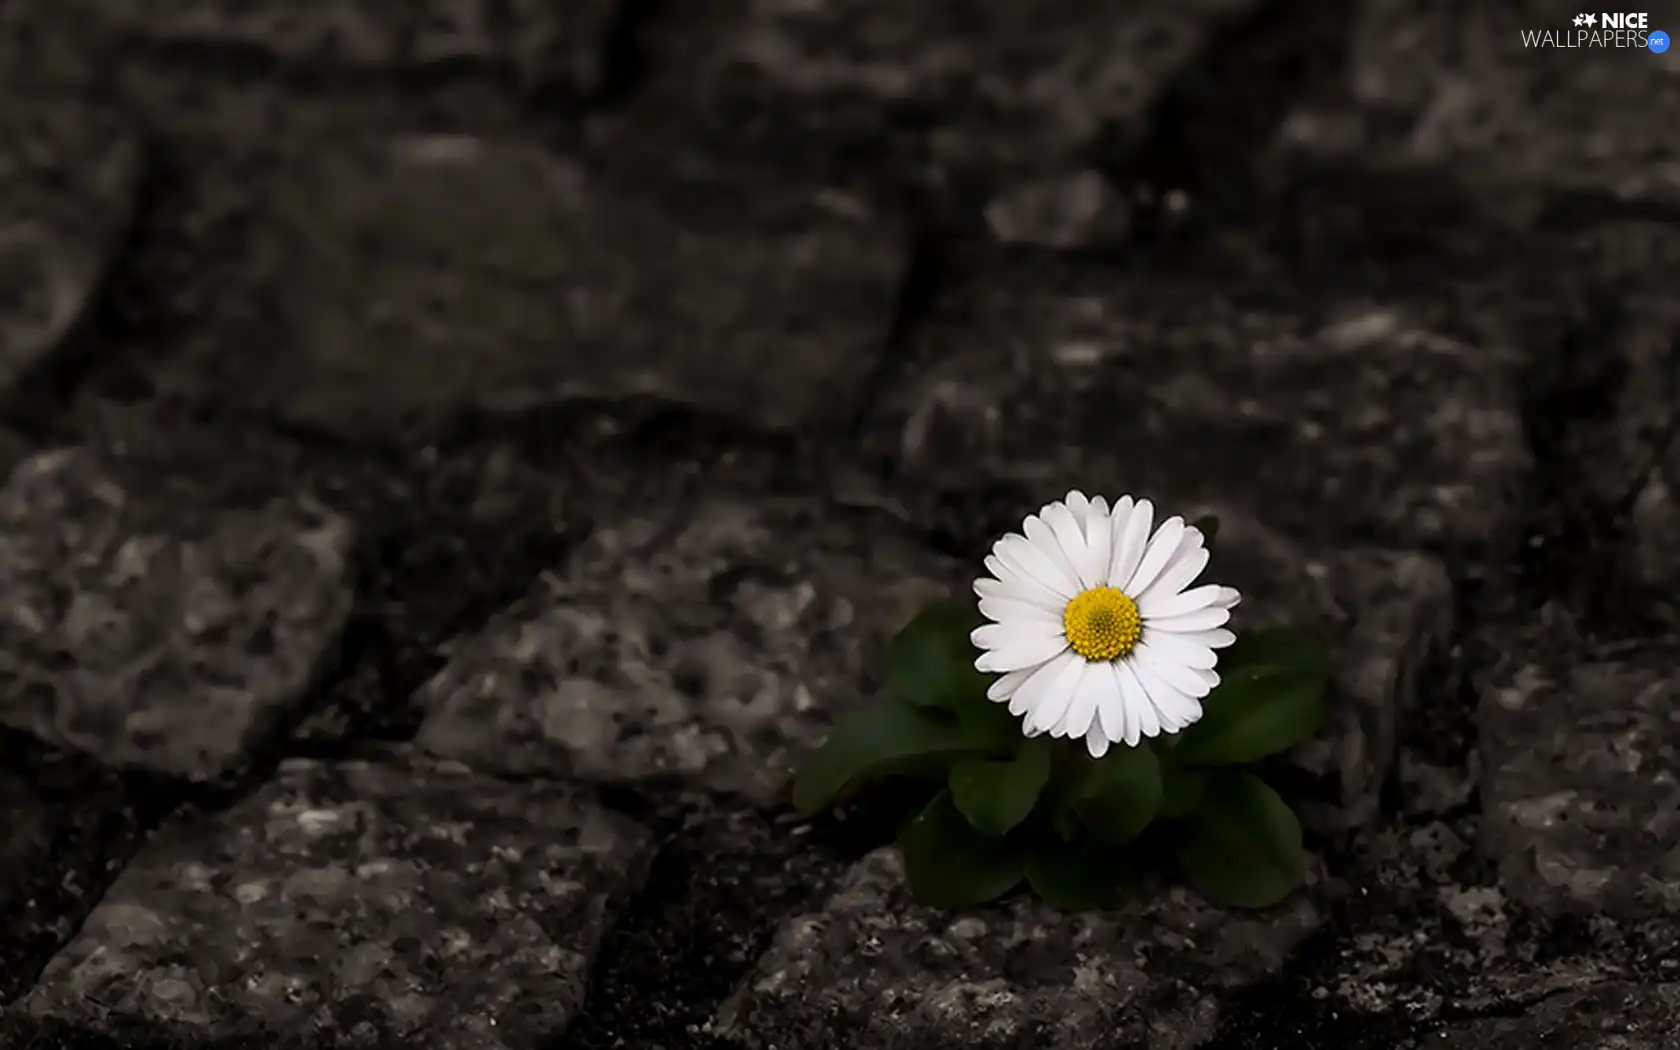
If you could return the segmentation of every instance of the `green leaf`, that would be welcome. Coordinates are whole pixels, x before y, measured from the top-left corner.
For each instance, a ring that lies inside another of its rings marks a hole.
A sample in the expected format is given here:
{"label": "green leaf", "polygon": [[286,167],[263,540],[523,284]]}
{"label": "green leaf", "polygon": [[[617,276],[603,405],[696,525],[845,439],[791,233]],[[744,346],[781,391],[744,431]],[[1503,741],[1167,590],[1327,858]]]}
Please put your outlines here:
{"label": "green leaf", "polygon": [[1025,739],[1022,719],[1009,713],[1007,703],[993,702],[982,692],[957,700],[954,707],[954,714],[964,737],[976,747],[1002,752],[1012,751]]}
{"label": "green leaf", "polygon": [[978,753],[951,720],[932,712],[889,701],[853,714],[840,721],[793,781],[792,800],[797,809],[808,816],[827,808],[851,792],[865,779],[906,772],[937,771],[943,774],[950,763]]}
{"label": "green leaf", "polygon": [[1026,858],[1026,876],[1035,894],[1060,912],[1072,912],[1111,906],[1115,901],[1124,882],[1134,871],[1135,863],[1114,848],[1090,844],[1045,843],[1036,847]]}
{"label": "green leaf", "polygon": [[1280,752],[1310,737],[1323,722],[1323,699],[1328,681],[1328,665],[1322,649],[1312,640],[1290,631],[1268,631],[1242,635],[1220,660],[1221,683],[1202,701],[1203,716],[1180,735],[1174,750],[1175,759],[1190,765],[1242,765]]}
{"label": "green leaf", "polygon": [[1207,515],[1193,521],[1193,526],[1202,532],[1204,539],[1204,545],[1211,549],[1213,542],[1219,531],[1220,523],[1217,516]]}
{"label": "green leaf", "polygon": [[1197,809],[1205,792],[1206,774],[1201,770],[1186,768],[1174,762],[1164,761],[1162,765],[1162,799],[1159,816],[1165,819],[1178,819],[1189,815]]}
{"label": "green leaf", "polygon": [[1049,739],[1042,737],[1025,741],[1014,757],[1008,760],[964,760],[953,766],[949,778],[949,786],[956,806],[976,830],[991,836],[1002,836],[1021,823],[1031,813],[1050,777],[1051,769]]}
{"label": "green leaf", "polygon": [[954,710],[958,705],[976,698],[984,701],[990,677],[974,668],[977,652],[969,635],[984,622],[976,610],[954,601],[945,600],[931,603],[889,641],[887,652],[887,677],[889,696],[908,705]]}
{"label": "green leaf", "polygon": [[1245,771],[1221,770],[1210,774],[1200,807],[1186,826],[1174,850],[1177,862],[1193,886],[1213,903],[1231,907],[1263,908],[1279,902],[1297,886],[1306,868],[1299,822],[1285,802],[1263,782]]}
{"label": "green leaf", "polygon": [[1118,746],[1100,760],[1080,755],[1085,768],[1069,800],[1069,805],[1083,826],[1099,840],[1113,844],[1128,843],[1146,828],[1157,815],[1162,799],[1162,785],[1159,759],[1145,742],[1135,747]]}
{"label": "green leaf", "polygon": [[978,833],[957,809],[950,790],[943,790],[906,825],[898,839],[907,878],[916,900],[940,908],[962,908],[994,900],[1016,887],[1024,878],[1023,859],[1017,844]]}

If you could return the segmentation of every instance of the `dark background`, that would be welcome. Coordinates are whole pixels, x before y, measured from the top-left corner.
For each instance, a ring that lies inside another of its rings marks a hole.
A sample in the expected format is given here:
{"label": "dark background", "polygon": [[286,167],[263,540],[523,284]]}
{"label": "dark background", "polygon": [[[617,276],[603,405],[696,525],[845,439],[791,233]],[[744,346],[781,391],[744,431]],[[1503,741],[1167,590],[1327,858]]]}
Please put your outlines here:
{"label": "dark background", "polygon": [[[1223,1002],[1210,1047],[1398,1046],[1611,1030],[1674,978],[1672,803],[1674,588],[1680,581],[1680,297],[1679,59],[1642,50],[1522,50],[1521,29],[1567,29],[1575,9],[1553,4],[1187,0],[1160,3],[526,2],[7,0],[0,21],[0,460],[19,468],[0,506],[0,1003],[23,995],[152,832],[185,812],[221,813],[295,756],[332,760],[421,735],[478,756],[507,745],[481,709],[431,731],[423,688],[470,635],[553,573],[611,616],[647,617],[676,652],[724,636],[819,685],[818,707],[855,703],[870,675],[854,648],[899,613],[898,583],[961,584],[995,535],[1070,486],[1230,515],[1230,570],[1262,620],[1323,617],[1354,652],[1399,660],[1299,785],[1328,812],[1311,839],[1344,891],[1286,966],[1259,983],[1203,972]],[[768,743],[725,734],[730,759],[683,773],[638,749],[642,715],[624,712],[603,752],[560,756],[663,843],[646,881],[603,932],[590,995],[558,1047],[688,1047],[788,914],[817,908],[840,871],[890,833],[891,804],[792,838],[782,814],[740,801],[769,754],[807,746],[824,721],[771,718]],[[852,597],[857,635],[750,626],[731,610],[757,587],[794,592]],[[246,604],[184,657],[169,613],[204,578]],[[1588,799],[1584,838],[1511,826],[1504,807],[1556,786]],[[182,750],[196,689],[263,697],[249,719],[201,730],[206,751]],[[110,1019],[82,1007],[52,1024],[10,1016],[0,1042],[89,1041]],[[1532,859],[1552,848],[1608,881],[1557,896]],[[699,710],[718,682],[685,685],[677,656],[639,653]],[[117,1041],[239,1039],[221,1020],[171,1035],[153,1025]],[[120,554],[138,536],[178,552],[129,578]],[[1491,698],[1540,680],[1556,687],[1515,718]],[[645,565],[615,546],[643,518],[659,525]],[[1474,848],[1436,865],[1415,852],[1444,832]],[[1493,935],[1460,914],[1491,891],[1502,903]],[[1020,987],[1051,987],[1067,973],[1014,960]],[[299,562],[299,535],[343,558]],[[619,672],[612,643],[576,659]],[[1582,724],[1610,742],[1571,751]]]}

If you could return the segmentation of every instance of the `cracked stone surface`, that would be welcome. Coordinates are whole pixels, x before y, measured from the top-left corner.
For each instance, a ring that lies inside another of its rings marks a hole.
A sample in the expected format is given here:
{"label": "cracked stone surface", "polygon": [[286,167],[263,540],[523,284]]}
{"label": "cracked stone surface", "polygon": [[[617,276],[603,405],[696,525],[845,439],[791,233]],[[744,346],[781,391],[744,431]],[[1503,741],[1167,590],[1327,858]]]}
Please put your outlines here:
{"label": "cracked stone surface", "polygon": [[1303,804],[1302,818],[1321,832],[1341,832],[1366,824],[1376,816],[1380,788],[1395,763],[1397,728],[1416,704],[1418,669],[1444,646],[1454,630],[1451,585],[1440,563],[1416,553],[1369,548],[1327,549],[1296,543],[1263,522],[1229,505],[1213,503],[1162,509],[1194,520],[1210,514],[1221,522],[1205,579],[1237,587],[1245,596],[1231,618],[1234,631],[1285,628],[1308,632],[1321,640],[1332,657],[1333,689],[1328,723],[1319,735],[1290,754],[1294,766],[1314,776],[1322,793],[1316,801]]}
{"label": "cracked stone surface", "polygon": [[416,743],[429,750],[489,771],[559,771],[593,780],[627,782],[667,779],[737,793],[763,805],[776,801],[793,766],[819,744],[835,718],[869,703],[880,683],[880,654],[887,638],[932,599],[959,593],[972,578],[962,567],[896,534],[891,520],[838,514],[799,496],[778,500],[704,487],[673,500],[622,505],[598,518],[595,532],[564,565],[534,582],[532,592],[477,631],[452,643],[450,662],[414,699],[426,715]]}
{"label": "cracked stone surface", "polygon": [[[729,19],[698,6],[651,28],[648,44],[655,75],[632,120],[657,124],[700,119],[713,146],[726,143],[829,175],[856,176],[855,156],[870,156],[909,177],[936,185],[955,173],[1017,173],[1028,180],[1069,171],[1081,151],[1098,141],[1131,144],[1148,132],[1152,105],[1173,76],[1191,63],[1214,28],[1253,9],[1253,0],[1136,3],[1106,8],[1097,16],[1075,0],[1016,7],[937,0],[909,8],[889,8],[855,0],[731,0]],[[916,119],[930,113],[944,114],[936,123]],[[1001,201],[1019,190],[1001,185]]]}
{"label": "cracked stone surface", "polygon": [[1432,1036],[1411,1041],[1407,1050],[1425,1050],[1432,1047],[1474,1046],[1491,1050],[1526,1050],[1541,1046],[1580,1047],[1584,1050],[1667,1050],[1680,1036],[1680,984],[1653,984],[1615,983],[1549,998],[1519,1016],[1492,1018],[1457,1024]]}
{"label": "cracked stone surface", "polygon": [[144,797],[138,797],[130,780],[85,758],[60,751],[43,751],[33,738],[0,729],[0,911],[8,932],[0,946],[0,1007],[27,991],[48,959],[72,935],[138,845]]}
{"label": "cracked stone surface", "polygon": [[860,1045],[887,1047],[1042,1047],[1048,1050],[1085,1050],[1114,1045],[1146,1046],[1152,1050],[1188,1050],[1211,1036],[1218,1022],[1217,993],[1275,974],[1297,943],[1327,917],[1311,886],[1268,912],[1235,915],[1212,907],[1182,888],[1154,889],[1113,911],[1066,917],[1022,898],[958,916],[922,907],[910,899],[896,851],[882,848],[862,860],[820,908],[787,918],[751,976],[721,1008],[712,1028],[728,1042],[755,1048],[791,1050],[830,1046],[839,1031]]}
{"label": "cracked stone surface", "polygon": [[454,67],[507,73],[529,88],[557,85],[583,95],[598,89],[603,75],[606,45],[618,5],[616,0],[578,0],[561,4],[524,0],[498,4],[492,0],[427,0],[394,6],[381,0],[333,0],[301,6],[278,0],[191,0],[185,3],[162,0],[127,0],[72,3],[64,5],[73,9],[118,49],[149,47],[187,53],[213,51],[271,62],[288,69],[410,71]]}
{"label": "cracked stone surface", "polygon": [[133,129],[119,113],[71,94],[14,93],[15,84],[0,101],[0,289],[0,391],[4,391],[60,344],[67,333],[86,315],[123,242],[132,214],[142,165],[142,150]]}
{"label": "cracked stone surface", "polygon": [[[1334,100],[1303,106],[1285,122],[1279,139],[1287,149],[1419,166],[1448,166],[1472,179],[1519,191],[1536,188],[1601,191],[1620,197],[1680,201],[1680,153],[1653,116],[1680,106],[1680,86],[1671,55],[1655,55],[1640,46],[1524,47],[1524,31],[1571,33],[1580,5],[1562,0],[1540,0],[1469,10],[1455,4],[1409,0],[1362,0],[1352,33],[1349,67],[1343,93]],[[1650,30],[1663,29],[1660,11],[1652,11]]]}
{"label": "cracked stone surface", "polygon": [[[289,284],[280,307],[292,345],[270,360],[255,394],[287,417],[351,434],[471,408],[508,411],[581,397],[652,396],[715,408],[783,427],[832,421],[851,411],[883,348],[907,256],[891,227],[827,208],[802,190],[765,185],[756,193],[733,185],[726,200],[700,176],[634,188],[606,181],[577,162],[527,143],[451,135],[346,143],[280,179],[275,208],[286,225]],[[196,362],[205,385],[225,385],[227,368],[246,374],[253,362],[224,350]]]}
{"label": "cracked stone surface", "polygon": [[1483,846],[1498,863],[1502,882],[1508,893],[1543,911],[1608,914],[1631,920],[1680,914],[1680,709],[1680,680],[1675,673],[1675,652],[1653,644],[1617,658],[1595,658],[1590,649],[1578,648],[1567,663],[1541,648],[1513,659],[1509,671],[1482,694],[1479,709],[1480,741],[1486,767],[1482,788]]}
{"label": "cracked stone surface", "polygon": [[945,295],[917,338],[909,379],[886,401],[872,423],[871,441],[912,476],[946,488],[973,484],[976,469],[1053,493],[1079,486],[1097,492],[1151,494],[1174,500],[1230,500],[1301,536],[1372,535],[1404,545],[1425,541],[1467,545],[1508,530],[1529,462],[1512,382],[1521,353],[1515,346],[1469,345],[1444,333],[1404,304],[1354,301],[1315,307],[1182,274],[1144,276],[1038,263],[980,271]]}
{"label": "cracked stone surface", "polygon": [[1523,1009],[1549,996],[1585,988],[1623,975],[1600,951],[1544,952],[1525,919],[1522,903],[1509,897],[1481,862],[1475,847],[1478,836],[1476,818],[1467,816],[1381,828],[1364,838],[1345,877],[1360,895],[1367,917],[1352,934],[1338,943],[1314,975],[1311,995],[1346,1015],[1388,1017],[1419,1025],[1452,1016]]}
{"label": "cracked stone surface", "polygon": [[418,1039],[447,1050],[520,1050],[562,1032],[578,1008],[600,939],[644,874],[653,839],[646,830],[566,786],[536,782],[514,786],[451,766],[398,760],[329,763],[290,759],[259,792],[220,814],[188,820],[159,832],[113,885],[72,942],[52,961],[22,1010],[107,1031],[139,1019],[184,1037],[213,1038],[257,1031],[304,1039],[330,1034],[357,1048]]}
{"label": "cracked stone surface", "polygon": [[350,524],[328,511],[299,501],[277,501],[260,507],[197,511],[180,503],[146,498],[156,479],[128,479],[95,451],[67,448],[37,454],[16,467],[0,494],[0,601],[4,643],[0,645],[0,721],[115,764],[198,779],[213,778],[233,765],[297,702],[332,650],[350,607],[347,574]]}
{"label": "cracked stone surface", "polygon": [[1574,453],[1593,468],[1584,473],[1598,502],[1628,515],[1632,541],[1628,568],[1632,579],[1660,595],[1672,595],[1680,581],[1680,430],[1675,423],[1673,406],[1680,403],[1680,308],[1670,291],[1680,279],[1680,253],[1671,228],[1657,223],[1629,221],[1605,224],[1579,237],[1594,280],[1613,283],[1620,290],[1615,328],[1606,348],[1615,383],[1613,425],[1583,432]]}

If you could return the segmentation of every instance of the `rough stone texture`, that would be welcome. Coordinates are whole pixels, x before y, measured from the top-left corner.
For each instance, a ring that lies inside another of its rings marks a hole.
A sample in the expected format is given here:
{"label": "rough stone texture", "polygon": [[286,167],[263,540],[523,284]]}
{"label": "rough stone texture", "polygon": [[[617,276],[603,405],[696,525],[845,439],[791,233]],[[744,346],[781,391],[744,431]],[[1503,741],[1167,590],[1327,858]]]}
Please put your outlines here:
{"label": "rough stone texture", "polygon": [[599,88],[603,76],[607,41],[618,7],[616,0],[571,0],[560,4],[529,0],[429,0],[394,5],[384,0],[335,0],[299,5],[280,0],[116,0],[71,0],[63,5],[73,10],[118,53],[139,48],[223,53],[249,64],[265,63],[285,71],[376,71],[394,73],[461,68],[510,76],[528,88],[557,87],[587,96]]}
{"label": "rough stone texture", "polygon": [[597,518],[596,532],[557,570],[537,581],[531,593],[475,633],[452,644],[450,663],[415,696],[426,717],[416,742],[429,750],[487,770],[563,772],[593,780],[630,782],[669,778],[767,803],[775,801],[792,767],[819,744],[833,720],[874,698],[884,641],[931,599],[960,593],[970,577],[960,567],[896,534],[890,519],[847,514],[798,496],[780,500],[705,487],[672,500],[624,505]]}
{"label": "rough stone texture", "polygon": [[106,1030],[137,1019],[198,1039],[264,1031],[292,1038],[332,1035],[357,1048],[423,1039],[442,1050],[495,1050],[533,1047],[564,1029],[577,1010],[602,934],[642,877],[653,840],[646,830],[562,785],[501,783],[448,765],[292,760],[260,791],[227,811],[171,827],[154,838],[116,883],[22,1005],[26,1012]]}
{"label": "rough stone texture", "polygon": [[348,523],[322,508],[295,501],[201,513],[182,502],[145,497],[158,480],[128,480],[97,454],[82,448],[40,452],[17,467],[0,496],[0,599],[6,643],[0,649],[0,721],[117,764],[200,779],[214,777],[236,762],[304,692],[337,640],[350,604],[346,574],[350,532]]}
{"label": "rough stone texture", "polygon": [[1366,548],[1320,549],[1296,543],[1236,507],[1218,504],[1192,504],[1165,510],[1193,520],[1211,514],[1220,520],[1213,561],[1203,579],[1237,587],[1245,596],[1232,617],[1235,631],[1285,627],[1310,633],[1322,641],[1332,658],[1333,690],[1328,725],[1290,756],[1294,765],[1317,778],[1324,794],[1316,801],[1303,803],[1302,815],[1317,831],[1343,832],[1370,822],[1377,814],[1379,792],[1394,765],[1398,725],[1417,704],[1418,670],[1446,644],[1454,631],[1451,584],[1439,562],[1415,553]]}
{"label": "rough stone texture", "polygon": [[0,728],[0,929],[0,1008],[28,989],[48,959],[69,939],[135,849],[148,800],[130,779],[98,765],[88,758],[41,747],[33,737]]}
{"label": "rough stone texture", "polygon": [[856,0],[731,0],[725,5],[675,5],[645,33],[653,78],[629,114],[627,140],[646,136],[646,128],[682,124],[691,140],[698,122],[709,148],[735,148],[841,181],[854,181],[884,169],[927,186],[978,175],[1006,199],[1019,191],[1003,181],[1067,174],[1092,144],[1129,145],[1148,131],[1152,105],[1173,76],[1191,63],[1213,28],[1254,8],[1253,0],[1190,0],[1091,7],[1074,0],[1020,6],[941,0],[904,7],[887,7]]}
{"label": "rough stone texture", "polygon": [[56,348],[87,311],[115,256],[121,251],[133,209],[143,156],[132,128],[116,113],[71,95],[24,92],[8,77],[0,78],[6,97],[0,97],[0,289],[0,392]]}
{"label": "rough stone texture", "polygon": [[910,899],[896,851],[882,848],[859,862],[821,909],[787,918],[753,975],[723,1006],[713,1028],[728,1040],[751,1047],[790,1050],[832,1046],[842,1033],[848,1043],[884,1048],[965,1047],[1082,1050],[1121,1045],[1161,1050],[1187,1050],[1208,1039],[1218,1023],[1217,995],[1278,971],[1294,946],[1325,919],[1311,887],[1268,912],[1237,915],[1217,910],[1183,888],[1151,889],[1115,911],[1065,917],[1023,897],[963,915],[923,908]]}
{"label": "rough stone texture", "polygon": [[228,346],[204,364],[206,384],[225,384],[224,371],[264,368],[264,381],[250,388],[287,417],[354,433],[468,407],[505,410],[579,397],[650,395],[727,410],[777,425],[820,423],[848,415],[883,348],[905,263],[905,247],[889,225],[826,208],[799,189],[734,186],[726,202],[698,178],[639,193],[610,185],[572,160],[523,142],[437,136],[339,144],[284,181],[277,208],[291,231],[283,311],[293,349],[260,363]]}
{"label": "rough stone texture", "polygon": [[1309,979],[1311,997],[1348,1016],[1393,1018],[1415,1025],[1453,1016],[1520,1009],[1545,997],[1587,987],[1622,975],[1602,951],[1544,951],[1521,905],[1494,883],[1477,855],[1475,818],[1463,817],[1379,828],[1361,839],[1353,857],[1343,862],[1344,875],[1360,896],[1361,922],[1318,960]]}
{"label": "rough stone texture", "polygon": [[1673,407],[1680,403],[1680,305],[1671,291],[1680,281],[1680,247],[1669,224],[1626,221],[1600,225],[1578,237],[1593,279],[1616,287],[1619,311],[1614,328],[1602,348],[1614,387],[1610,418],[1598,427],[1584,427],[1572,450],[1595,499],[1615,512],[1630,513],[1630,574],[1633,581],[1672,596],[1680,585],[1680,434]]}
{"label": "rough stone texture", "polygon": [[1581,911],[1634,919],[1680,915],[1680,679],[1675,675],[1675,654],[1653,646],[1618,658],[1594,660],[1590,650],[1578,649],[1567,663],[1543,651],[1515,658],[1504,677],[1482,693],[1479,712],[1480,740],[1486,768],[1482,788],[1482,845],[1497,862],[1506,891],[1528,904],[1549,912]]}
{"label": "rough stone texture", "polygon": [[1535,1047],[1580,1048],[1584,1050],[1667,1050],[1680,1040],[1680,985],[1618,983],[1551,997],[1517,1017],[1493,1018],[1455,1025],[1432,1036],[1411,1042],[1406,1050],[1442,1047],[1472,1046],[1489,1050],[1530,1050]]}
{"label": "rough stone texture", "polygon": [[[1567,0],[1539,0],[1470,9],[1440,0],[1363,0],[1353,29],[1347,84],[1338,97],[1303,106],[1283,125],[1280,137],[1286,148],[1419,167],[1446,166],[1474,180],[1513,190],[1536,188],[1601,191],[1618,196],[1680,201],[1680,155],[1657,115],[1680,106],[1680,78],[1674,75],[1673,53],[1658,56],[1640,47],[1524,48],[1523,30],[1574,31],[1573,17],[1585,8]],[[1653,9],[1651,29],[1675,30]]]}
{"label": "rough stone texture", "polygon": [[1015,479],[1048,493],[1079,487],[1093,492],[1146,494],[1171,501],[1220,499],[1237,503],[1297,535],[1379,537],[1383,542],[1477,544],[1508,531],[1529,463],[1512,384],[1520,350],[1508,345],[1465,345],[1402,304],[1332,300],[1328,308],[1181,273],[1138,274],[1040,263],[1000,268],[986,266],[948,292],[918,338],[909,377],[871,423],[871,441],[917,479],[956,490],[980,477]]}

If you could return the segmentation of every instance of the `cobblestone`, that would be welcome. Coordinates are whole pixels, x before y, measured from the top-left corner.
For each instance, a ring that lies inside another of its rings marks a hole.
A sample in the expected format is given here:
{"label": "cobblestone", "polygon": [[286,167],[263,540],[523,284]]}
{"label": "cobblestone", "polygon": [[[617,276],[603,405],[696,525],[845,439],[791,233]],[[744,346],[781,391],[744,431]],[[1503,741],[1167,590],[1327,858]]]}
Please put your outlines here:
{"label": "cobblestone", "polygon": [[578,1008],[601,936],[644,873],[652,843],[648,832],[564,786],[504,784],[455,769],[395,761],[324,764],[296,759],[257,794],[220,814],[166,829],[126,869],[22,1005],[26,1012],[108,1030],[139,1019],[193,1038],[226,1037],[258,1029],[286,1037],[336,1036],[352,1047],[420,1039],[450,1050],[532,1047],[563,1030]]}

